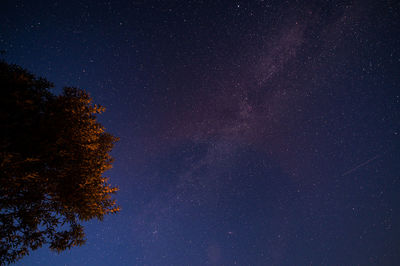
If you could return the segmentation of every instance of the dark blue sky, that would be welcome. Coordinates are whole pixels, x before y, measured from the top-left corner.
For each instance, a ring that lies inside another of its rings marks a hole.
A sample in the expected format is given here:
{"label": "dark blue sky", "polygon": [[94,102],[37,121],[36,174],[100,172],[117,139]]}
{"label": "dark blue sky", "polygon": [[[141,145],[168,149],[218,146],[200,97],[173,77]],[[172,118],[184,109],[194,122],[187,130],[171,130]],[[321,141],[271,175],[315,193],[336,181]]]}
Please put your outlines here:
{"label": "dark blue sky", "polygon": [[57,255],[44,248],[21,260],[20,265],[400,265],[400,6],[397,1],[80,1],[4,1],[0,13],[0,49],[7,51],[5,60],[18,64],[55,83],[57,92],[64,86],[75,86],[87,90],[96,101],[108,109],[100,119],[108,131],[121,138],[113,151],[114,168],[107,173],[112,183],[120,187],[117,199],[122,208],[121,213],[108,217],[102,222],[93,221],[86,224],[87,245]]}

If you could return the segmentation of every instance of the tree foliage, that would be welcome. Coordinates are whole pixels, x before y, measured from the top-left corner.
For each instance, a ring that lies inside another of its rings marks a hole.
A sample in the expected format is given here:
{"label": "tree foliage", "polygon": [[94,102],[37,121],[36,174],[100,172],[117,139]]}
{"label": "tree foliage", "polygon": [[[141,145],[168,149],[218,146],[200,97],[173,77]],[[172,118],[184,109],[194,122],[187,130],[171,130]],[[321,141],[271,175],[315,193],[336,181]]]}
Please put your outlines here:
{"label": "tree foliage", "polygon": [[59,252],[84,243],[85,234],[81,222],[95,218],[102,220],[106,214],[118,212],[119,208],[112,196],[118,189],[109,184],[103,173],[111,167],[112,159],[109,154],[117,138],[106,132],[101,124],[96,119],[96,115],[103,112],[104,108],[92,103],[92,99],[85,91],[74,88],[64,88],[63,93],[55,96],[49,89],[54,86],[45,79],[36,77],[18,66],[0,62],[0,193],[0,263],[12,263],[43,245],[49,245],[50,249]]}

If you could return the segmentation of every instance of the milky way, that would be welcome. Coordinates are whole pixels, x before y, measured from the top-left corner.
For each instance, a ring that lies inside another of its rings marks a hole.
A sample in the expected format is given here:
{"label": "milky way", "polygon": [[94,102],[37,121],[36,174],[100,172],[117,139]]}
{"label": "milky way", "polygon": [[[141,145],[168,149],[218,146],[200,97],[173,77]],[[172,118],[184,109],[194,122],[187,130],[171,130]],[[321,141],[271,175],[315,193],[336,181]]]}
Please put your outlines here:
{"label": "milky way", "polygon": [[87,245],[58,256],[41,249],[22,261],[21,265],[55,265],[63,263],[74,265],[393,265],[399,264],[400,210],[398,204],[400,192],[399,144],[400,30],[399,5],[393,1],[378,3],[371,1],[218,1],[207,3],[200,1],[128,1],[64,3],[46,3],[35,5],[23,1],[7,4],[0,17],[0,25],[7,25],[7,29],[0,33],[0,49],[7,49],[6,60],[20,64],[60,86],[69,85],[85,88],[107,111],[100,120],[107,128],[121,139],[114,150],[114,168],[108,173],[111,181],[121,187],[117,197],[123,212],[100,223],[90,222],[87,226]]}

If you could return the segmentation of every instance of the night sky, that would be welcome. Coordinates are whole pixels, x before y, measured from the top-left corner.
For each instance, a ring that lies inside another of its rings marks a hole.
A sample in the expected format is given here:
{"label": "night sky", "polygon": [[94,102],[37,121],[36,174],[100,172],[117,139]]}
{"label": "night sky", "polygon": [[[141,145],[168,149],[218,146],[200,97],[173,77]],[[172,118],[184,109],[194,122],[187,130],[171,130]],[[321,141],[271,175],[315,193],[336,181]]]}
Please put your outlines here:
{"label": "night sky", "polygon": [[21,265],[400,265],[400,5],[398,1],[199,1],[32,1],[2,0],[0,11],[0,50],[7,50],[3,58],[55,83],[55,94],[64,86],[81,87],[108,110],[98,118],[109,132],[121,138],[112,153],[115,160],[113,169],[107,172],[111,183],[119,186],[120,190],[116,197],[123,210],[118,214],[109,216],[102,222],[92,221],[86,223],[87,244],[58,255],[43,248],[20,261]]}

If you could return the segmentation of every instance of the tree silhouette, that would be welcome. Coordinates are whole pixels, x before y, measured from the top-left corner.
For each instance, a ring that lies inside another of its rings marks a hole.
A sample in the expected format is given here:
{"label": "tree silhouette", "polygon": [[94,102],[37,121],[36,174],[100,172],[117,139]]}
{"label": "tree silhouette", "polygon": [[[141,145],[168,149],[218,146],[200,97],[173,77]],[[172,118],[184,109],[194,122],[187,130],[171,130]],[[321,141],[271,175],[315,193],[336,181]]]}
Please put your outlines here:
{"label": "tree silhouette", "polygon": [[54,86],[45,79],[36,77],[20,67],[0,61],[0,219],[0,264],[12,263],[43,245],[49,245],[50,249],[60,252],[66,249],[84,244],[85,233],[80,222],[96,218],[100,220],[107,214],[118,212],[119,208],[111,195],[118,190],[109,184],[103,173],[111,167],[112,159],[109,154],[117,138],[104,131],[104,127],[96,120],[96,115],[103,112],[104,108],[92,103],[92,99],[85,91],[74,88],[64,88],[63,93],[56,96],[48,90]]}

